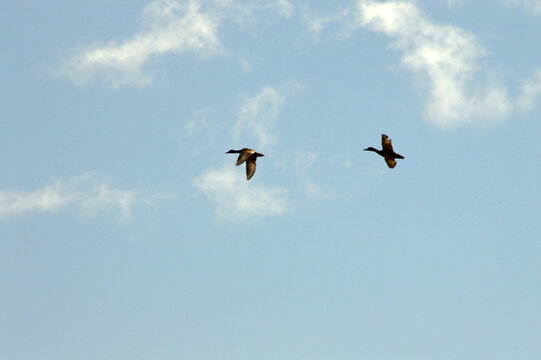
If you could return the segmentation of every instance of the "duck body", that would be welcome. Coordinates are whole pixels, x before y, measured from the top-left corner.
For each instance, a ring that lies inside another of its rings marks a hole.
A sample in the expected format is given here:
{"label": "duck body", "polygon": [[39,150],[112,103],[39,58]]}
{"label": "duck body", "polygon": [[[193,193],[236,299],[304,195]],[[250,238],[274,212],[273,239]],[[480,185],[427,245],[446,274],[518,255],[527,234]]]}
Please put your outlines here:
{"label": "duck body", "polygon": [[405,157],[395,152],[393,148],[391,138],[390,140],[386,134],[382,134],[382,150],[379,150],[372,147],[369,147],[363,150],[366,151],[371,151],[375,152],[384,158],[389,168],[394,168],[396,165],[396,159],[404,159]]}
{"label": "duck body", "polygon": [[246,161],[246,172],[247,180],[250,180],[253,176],[255,172],[256,168],[256,163],[257,157],[261,157],[265,155],[248,148],[244,148],[240,150],[230,150],[225,153],[238,153],[239,155],[236,164],[237,167]]}

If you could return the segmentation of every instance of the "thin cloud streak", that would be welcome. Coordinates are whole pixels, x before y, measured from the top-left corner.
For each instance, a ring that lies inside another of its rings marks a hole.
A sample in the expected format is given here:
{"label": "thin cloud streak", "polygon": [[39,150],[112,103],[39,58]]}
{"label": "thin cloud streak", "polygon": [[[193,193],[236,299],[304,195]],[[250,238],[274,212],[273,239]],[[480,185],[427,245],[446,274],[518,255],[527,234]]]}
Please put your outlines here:
{"label": "thin cloud streak", "polygon": [[101,79],[115,88],[126,86],[144,87],[152,84],[153,79],[147,68],[151,60],[168,54],[182,54],[191,53],[205,57],[211,57],[227,54],[219,38],[218,29],[223,22],[228,19],[241,26],[254,22],[257,11],[272,11],[285,18],[292,17],[294,6],[287,0],[241,2],[232,0],[191,0],[187,1],[167,0],[155,0],[144,9],[142,17],[143,29],[124,41],[112,40],[105,44],[95,44],[79,51],[62,64],[56,73],[79,85],[84,85],[96,79]]}
{"label": "thin cloud streak", "polygon": [[[352,10],[349,8],[343,9],[333,14],[322,15],[318,14],[313,14],[306,11],[305,12],[302,17],[302,21],[307,28],[313,35],[316,40],[319,40],[320,34],[324,28],[338,24],[349,24],[355,22],[351,19],[352,15]],[[348,38],[351,34],[352,29],[346,28],[342,27],[342,28],[338,37],[341,38]]]}
{"label": "thin cloud streak", "polygon": [[132,38],[120,43],[114,40],[105,45],[96,45],[84,50],[67,61],[60,70],[60,74],[77,84],[83,85],[97,77],[101,77],[115,88],[124,85],[146,86],[152,83],[152,78],[144,72],[144,66],[151,58],[170,53],[179,54],[189,52],[210,56],[219,54],[223,49],[217,35],[218,19],[201,11],[198,1],[190,1],[182,4],[173,0],[157,0],[146,7],[143,14],[144,30],[136,34]]}
{"label": "thin cloud streak", "polygon": [[46,213],[55,213],[63,209],[70,208],[77,209],[87,216],[94,217],[100,212],[116,211],[122,220],[130,220],[133,208],[137,205],[149,205],[158,200],[171,199],[173,195],[161,193],[142,193],[138,191],[117,189],[111,186],[111,181],[92,173],[88,173],[66,181],[58,180],[37,190],[28,192],[22,191],[0,191],[0,218],[19,216],[26,214],[39,212]]}
{"label": "thin cloud streak", "polygon": [[535,15],[541,16],[541,0],[504,0],[504,2],[508,5],[512,5],[521,6],[530,11]]}
{"label": "thin cloud streak", "polygon": [[247,182],[244,177],[238,173],[237,169],[223,168],[221,169],[210,169],[204,172],[194,181],[194,185],[198,188],[216,205],[218,218],[224,220],[237,221],[281,215],[287,211],[289,206],[288,201],[288,192],[285,188],[279,187],[268,187],[255,183]]}

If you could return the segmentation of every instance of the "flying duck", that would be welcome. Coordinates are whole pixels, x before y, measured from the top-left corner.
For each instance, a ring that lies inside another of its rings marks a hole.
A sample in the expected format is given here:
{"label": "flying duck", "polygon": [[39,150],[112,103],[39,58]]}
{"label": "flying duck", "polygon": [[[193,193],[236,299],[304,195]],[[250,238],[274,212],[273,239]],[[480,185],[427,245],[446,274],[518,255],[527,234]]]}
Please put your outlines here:
{"label": "flying duck", "polygon": [[394,168],[396,165],[396,159],[404,159],[404,156],[401,155],[394,152],[392,144],[391,139],[390,140],[386,134],[382,134],[382,150],[374,149],[376,148],[370,147],[363,150],[368,151],[372,151],[377,153],[384,158],[389,168]]}
{"label": "flying duck", "polygon": [[239,155],[238,160],[237,158],[236,166],[238,166],[245,162],[246,162],[246,174],[247,180],[250,180],[253,176],[256,170],[256,163],[257,157],[265,156],[251,149],[244,148],[240,150],[230,150],[225,153],[238,153]]}

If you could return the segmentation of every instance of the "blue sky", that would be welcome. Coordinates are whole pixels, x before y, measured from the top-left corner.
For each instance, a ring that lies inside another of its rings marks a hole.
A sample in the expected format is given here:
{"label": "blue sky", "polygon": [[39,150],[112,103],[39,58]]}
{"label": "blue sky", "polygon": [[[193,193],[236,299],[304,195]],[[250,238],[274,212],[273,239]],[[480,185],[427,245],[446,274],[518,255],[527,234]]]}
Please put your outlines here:
{"label": "blue sky", "polygon": [[[110,2],[11,2],[0,5],[2,57],[0,124],[0,289],[0,359],[541,359],[541,145],[541,42],[541,2],[537,0],[457,1],[343,1],[139,0]],[[236,156],[224,152],[248,146],[262,153],[255,176],[247,183],[243,167],[235,167]],[[391,170],[377,154],[361,151],[368,146],[380,147],[382,132],[390,135],[396,151],[407,157]]]}

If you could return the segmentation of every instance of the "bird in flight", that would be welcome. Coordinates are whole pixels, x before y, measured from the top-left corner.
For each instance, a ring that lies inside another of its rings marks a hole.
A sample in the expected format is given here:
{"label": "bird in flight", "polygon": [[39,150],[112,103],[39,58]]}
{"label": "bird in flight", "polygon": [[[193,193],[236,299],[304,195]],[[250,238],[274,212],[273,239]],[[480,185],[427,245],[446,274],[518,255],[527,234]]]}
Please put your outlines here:
{"label": "bird in flight", "polygon": [[396,165],[396,159],[404,159],[404,156],[394,152],[391,139],[390,140],[386,134],[382,134],[382,150],[374,149],[376,148],[370,147],[363,150],[368,151],[372,151],[377,153],[383,157],[389,168],[394,168]]}
{"label": "bird in flight", "polygon": [[246,174],[247,180],[250,180],[253,176],[256,170],[256,163],[257,157],[265,156],[251,149],[247,148],[244,148],[240,150],[230,150],[225,153],[238,153],[239,155],[236,164],[237,167],[246,161]]}

